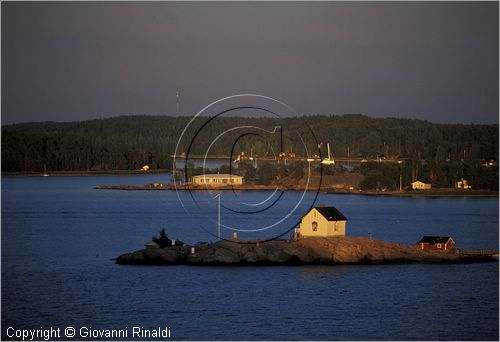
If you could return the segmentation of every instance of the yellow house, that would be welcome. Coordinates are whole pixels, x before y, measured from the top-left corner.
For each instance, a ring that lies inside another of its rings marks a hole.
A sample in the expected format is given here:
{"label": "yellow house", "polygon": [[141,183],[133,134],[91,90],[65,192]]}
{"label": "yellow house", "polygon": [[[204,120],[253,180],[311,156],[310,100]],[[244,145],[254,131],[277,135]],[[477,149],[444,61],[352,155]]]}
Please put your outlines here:
{"label": "yellow house", "polygon": [[431,184],[420,182],[422,181],[416,181],[411,183],[413,191],[414,190],[426,190],[431,189]]}
{"label": "yellow house", "polygon": [[346,226],[347,218],[339,211],[334,207],[313,207],[307,214],[302,217],[300,225],[300,236],[309,237],[346,236]]}
{"label": "yellow house", "polygon": [[464,180],[463,177],[460,181],[456,182],[456,188],[461,189],[470,189],[471,187],[467,180]]}
{"label": "yellow house", "polygon": [[243,177],[238,175],[228,174],[205,174],[201,175],[198,175],[191,178],[193,184],[200,185],[241,185],[243,182]]}

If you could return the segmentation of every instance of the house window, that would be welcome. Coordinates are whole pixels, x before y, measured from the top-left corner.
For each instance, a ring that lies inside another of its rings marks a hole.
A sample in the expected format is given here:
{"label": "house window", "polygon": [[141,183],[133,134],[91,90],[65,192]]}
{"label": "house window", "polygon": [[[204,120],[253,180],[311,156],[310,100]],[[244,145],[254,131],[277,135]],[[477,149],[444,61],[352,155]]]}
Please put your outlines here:
{"label": "house window", "polygon": [[439,242],[437,245],[437,248],[441,249],[439,248],[441,248],[441,244]]}
{"label": "house window", "polygon": [[312,223],[312,231],[317,231],[317,223],[318,222],[314,221]]}
{"label": "house window", "polygon": [[313,211],[313,216],[316,217],[316,211]]}
{"label": "house window", "polygon": [[334,226],[334,231],[338,231],[338,223],[336,220]]}

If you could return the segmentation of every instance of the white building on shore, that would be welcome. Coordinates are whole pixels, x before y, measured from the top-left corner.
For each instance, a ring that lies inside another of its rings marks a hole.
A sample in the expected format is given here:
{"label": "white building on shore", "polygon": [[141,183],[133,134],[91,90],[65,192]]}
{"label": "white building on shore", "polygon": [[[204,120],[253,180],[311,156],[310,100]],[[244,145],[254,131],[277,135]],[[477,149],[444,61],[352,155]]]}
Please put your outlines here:
{"label": "white building on shore", "polygon": [[346,227],[347,219],[339,210],[334,207],[325,207],[321,206],[312,208],[309,212],[302,217],[300,224],[299,235],[303,237],[308,237],[310,236],[315,237],[346,236]]}
{"label": "white building on shore", "polygon": [[191,183],[195,185],[239,185],[243,184],[243,177],[238,175],[230,174],[202,174],[204,175],[199,175],[191,177]]}
{"label": "white building on shore", "polygon": [[428,190],[432,188],[431,184],[422,182],[420,181],[416,181],[411,183],[412,189],[413,190]]}

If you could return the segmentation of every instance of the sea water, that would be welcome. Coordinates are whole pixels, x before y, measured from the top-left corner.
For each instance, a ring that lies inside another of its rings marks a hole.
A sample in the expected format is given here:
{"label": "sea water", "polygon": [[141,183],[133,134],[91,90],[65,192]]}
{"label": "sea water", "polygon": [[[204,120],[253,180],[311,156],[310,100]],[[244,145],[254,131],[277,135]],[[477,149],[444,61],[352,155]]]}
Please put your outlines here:
{"label": "sea water", "polygon": [[[217,201],[213,192],[135,191],[95,190],[94,186],[104,184],[121,184],[170,183],[170,175],[139,176],[35,177],[2,178],[2,339],[11,339],[6,331],[59,328],[63,340],[66,327],[75,328],[75,338],[86,339],[80,332],[121,330],[129,333],[126,339],[142,339],[131,335],[134,328],[150,331],[169,329],[170,339],[291,339],[310,340],[459,339],[498,340],[498,263],[458,264],[421,264],[358,266],[217,267],[177,266],[123,266],[115,264],[113,259],[123,253],[139,249],[164,227],[170,237],[191,243],[217,240]],[[460,248],[498,249],[498,198],[446,197],[441,198],[335,195],[296,192],[250,191],[239,192],[223,191],[221,195],[221,236],[230,237],[235,231],[242,238],[272,238],[288,232],[310,205],[334,205],[348,218],[347,231],[350,236],[362,236],[413,245],[424,235],[451,235]]]}

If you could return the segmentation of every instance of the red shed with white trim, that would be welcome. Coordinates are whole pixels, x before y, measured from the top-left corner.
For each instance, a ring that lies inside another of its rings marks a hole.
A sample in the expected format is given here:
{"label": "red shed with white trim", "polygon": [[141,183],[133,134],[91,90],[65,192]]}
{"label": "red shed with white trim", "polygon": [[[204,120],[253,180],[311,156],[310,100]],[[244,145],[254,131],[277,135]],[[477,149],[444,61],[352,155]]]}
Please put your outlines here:
{"label": "red shed with white trim", "polygon": [[449,251],[455,249],[455,243],[453,239],[449,236],[442,237],[434,236],[424,236],[416,245],[423,250],[436,250]]}

